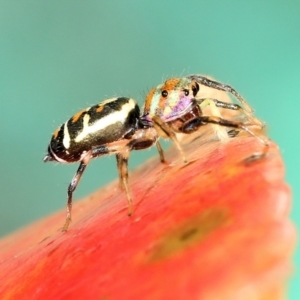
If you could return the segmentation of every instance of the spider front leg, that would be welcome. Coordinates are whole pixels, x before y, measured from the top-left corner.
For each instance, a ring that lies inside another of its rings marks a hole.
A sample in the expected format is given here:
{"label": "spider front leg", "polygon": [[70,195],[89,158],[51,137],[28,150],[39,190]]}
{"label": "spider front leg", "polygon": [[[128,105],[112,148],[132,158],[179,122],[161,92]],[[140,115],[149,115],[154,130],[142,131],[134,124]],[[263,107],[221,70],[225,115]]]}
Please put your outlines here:
{"label": "spider front leg", "polygon": [[246,110],[241,106],[237,104],[225,102],[216,99],[210,98],[205,98],[203,99],[196,99],[196,100],[202,111],[209,105],[210,105],[212,111],[212,115],[221,117],[221,115],[218,109],[216,108],[221,108],[225,109],[234,110],[239,112],[247,117],[253,124],[254,125],[255,124],[261,128],[263,128],[264,124],[253,115],[253,114]]}
{"label": "spider front leg", "polygon": [[159,116],[154,116],[152,119],[153,124],[159,136],[163,137],[164,138],[169,138],[173,141],[181,155],[183,159],[184,163],[186,163],[188,162],[185,156],[185,154],[175,134],[172,130],[168,125],[167,123],[162,120]]}
{"label": "spider front leg", "polygon": [[247,124],[247,127],[244,123],[240,122],[223,119],[217,116],[200,116],[199,118],[202,124],[204,125],[208,123],[217,124],[221,126],[230,127],[243,130],[247,132],[251,135],[259,140],[266,148],[269,147],[269,143],[257,135],[248,128],[248,126],[256,125],[254,124]]}
{"label": "spider front leg", "polygon": [[195,74],[196,75],[190,75],[186,77],[190,79],[194,80],[198,83],[202,84],[208,87],[226,92],[230,93],[231,94],[236,97],[245,108],[246,112],[252,113],[254,112],[250,105],[247,102],[234,88],[229,85],[221,83],[222,82],[215,81],[203,76]]}

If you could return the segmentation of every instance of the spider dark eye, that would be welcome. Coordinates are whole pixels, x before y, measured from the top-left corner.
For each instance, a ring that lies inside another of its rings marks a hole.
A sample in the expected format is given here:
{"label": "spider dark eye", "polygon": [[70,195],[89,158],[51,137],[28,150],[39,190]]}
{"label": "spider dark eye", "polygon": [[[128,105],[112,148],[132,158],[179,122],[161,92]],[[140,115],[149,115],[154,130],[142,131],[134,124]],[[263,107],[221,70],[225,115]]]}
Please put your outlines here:
{"label": "spider dark eye", "polygon": [[163,97],[167,97],[168,95],[168,91],[167,90],[163,90],[161,94]]}
{"label": "spider dark eye", "polygon": [[185,97],[186,96],[190,95],[189,94],[189,90],[185,89],[184,90]]}
{"label": "spider dark eye", "polygon": [[197,94],[200,88],[198,83],[196,83],[192,85],[193,96],[195,97]]}

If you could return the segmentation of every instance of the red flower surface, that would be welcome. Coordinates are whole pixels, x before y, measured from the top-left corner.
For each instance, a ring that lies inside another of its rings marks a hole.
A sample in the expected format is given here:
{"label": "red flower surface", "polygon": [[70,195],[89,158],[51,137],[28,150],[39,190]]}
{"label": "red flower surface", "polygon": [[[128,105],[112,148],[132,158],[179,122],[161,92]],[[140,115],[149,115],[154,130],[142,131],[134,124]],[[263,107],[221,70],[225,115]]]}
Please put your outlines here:
{"label": "red flower surface", "polygon": [[288,217],[291,202],[289,188],[284,181],[284,167],[277,146],[272,142],[266,156],[254,155],[261,152],[264,146],[255,138],[242,135],[222,142],[201,137],[186,144],[185,148],[190,164],[184,165],[175,148],[168,151],[165,156],[170,164],[161,164],[156,156],[129,175],[134,203],[134,213],[132,217],[127,217],[127,205],[125,193],[118,191],[117,182],[111,183],[73,206],[73,220],[67,233],[59,231],[64,221],[64,212],[59,212],[9,236],[0,241],[0,299],[198,299],[283,299],[286,281],[291,272],[291,256],[295,246],[296,232]]}

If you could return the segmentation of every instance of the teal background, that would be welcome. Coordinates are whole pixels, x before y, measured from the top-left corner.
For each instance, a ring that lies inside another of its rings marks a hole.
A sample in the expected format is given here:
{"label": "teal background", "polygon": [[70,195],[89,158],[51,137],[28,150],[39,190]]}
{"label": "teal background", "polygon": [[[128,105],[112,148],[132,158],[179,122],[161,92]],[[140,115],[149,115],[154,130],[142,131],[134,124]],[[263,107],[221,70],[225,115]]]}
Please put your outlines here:
{"label": "teal background", "polygon": [[[0,1],[0,74],[1,128],[0,143],[1,147],[0,200],[0,234],[4,235],[40,217],[65,207],[67,187],[78,165],[43,164],[42,159],[52,133],[60,124],[79,110],[112,96],[121,95],[133,97],[141,104],[148,90],[169,77],[198,73],[210,75],[233,86],[246,97],[261,118],[267,122],[270,135],[280,146],[286,165],[287,173],[286,178],[293,189],[294,201],[291,215],[297,226],[300,227],[300,188],[298,172],[300,166],[299,119],[300,97],[299,79],[300,57],[300,2],[291,0],[277,1],[258,0],[246,1],[176,1],[153,0],[149,1]],[[116,178],[117,174],[114,157],[107,157],[94,161],[89,167],[75,195],[77,199],[92,192],[104,184]],[[153,151],[134,152],[129,165],[133,168],[157,152]],[[291,283],[290,299],[296,299],[300,275],[296,273]],[[300,265],[299,249],[295,256],[296,268]]]}

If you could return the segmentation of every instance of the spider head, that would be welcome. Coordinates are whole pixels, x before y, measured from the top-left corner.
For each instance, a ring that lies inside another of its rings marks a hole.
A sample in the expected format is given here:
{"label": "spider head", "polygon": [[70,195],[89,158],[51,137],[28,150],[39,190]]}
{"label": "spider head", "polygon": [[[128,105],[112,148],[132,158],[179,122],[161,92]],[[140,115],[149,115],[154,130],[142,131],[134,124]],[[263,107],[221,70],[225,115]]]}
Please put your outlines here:
{"label": "spider head", "polygon": [[169,79],[164,83],[151,90],[147,96],[144,109],[144,113],[142,118],[147,119],[149,122],[153,116],[159,116],[163,121],[168,122],[175,120],[180,117],[184,115],[192,109],[196,105],[195,98],[199,90],[199,84],[194,80],[185,77],[183,78],[173,78]]}

